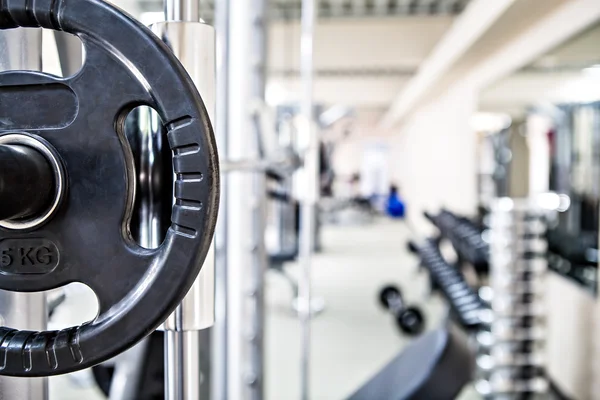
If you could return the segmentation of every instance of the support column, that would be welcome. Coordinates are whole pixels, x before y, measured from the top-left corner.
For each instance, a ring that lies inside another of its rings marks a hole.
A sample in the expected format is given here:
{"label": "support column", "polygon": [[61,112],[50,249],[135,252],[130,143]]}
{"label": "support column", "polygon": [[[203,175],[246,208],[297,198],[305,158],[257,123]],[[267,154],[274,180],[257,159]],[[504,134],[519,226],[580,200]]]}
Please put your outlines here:
{"label": "support column", "polygon": [[[265,177],[262,171],[238,171],[228,174],[228,194],[226,208],[228,226],[227,231],[227,358],[228,400],[260,400],[264,398],[264,276],[267,266],[264,238]],[[258,159],[260,155],[258,139],[261,133],[253,115],[253,103],[264,101],[265,89],[266,32],[266,0],[254,0],[236,3],[230,10],[229,37],[229,78],[227,135],[228,149],[228,161],[233,162],[251,159]]]}
{"label": "support column", "polygon": [[303,155],[304,165],[298,177],[302,181],[300,221],[299,255],[300,272],[298,298],[298,311],[300,320],[301,336],[301,383],[301,400],[309,400],[310,394],[311,316],[311,277],[312,259],[315,248],[317,229],[317,206],[319,195],[319,141],[313,118],[314,114],[313,84],[314,68],[313,56],[314,34],[316,19],[316,5],[314,0],[302,0],[301,32],[301,68],[302,96],[301,105],[302,125],[300,129],[301,151]]}

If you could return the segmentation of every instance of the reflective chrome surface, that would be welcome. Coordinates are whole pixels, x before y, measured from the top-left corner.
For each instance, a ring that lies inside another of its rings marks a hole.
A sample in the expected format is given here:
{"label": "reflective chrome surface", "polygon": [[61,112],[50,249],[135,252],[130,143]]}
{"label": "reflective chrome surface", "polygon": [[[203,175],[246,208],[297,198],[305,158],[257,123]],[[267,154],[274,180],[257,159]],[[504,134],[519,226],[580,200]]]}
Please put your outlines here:
{"label": "reflective chrome surface", "polygon": [[[201,352],[208,356],[210,347],[210,334],[201,331],[213,326],[215,319],[215,254],[213,245],[210,249],[198,278],[178,308],[165,322],[165,374],[166,400],[193,400],[210,397],[210,365],[206,356],[205,362],[201,364]],[[167,1],[167,22],[161,22],[152,26],[152,30],[168,45],[181,62],[196,85],[214,126],[215,122],[215,87],[216,83],[215,33],[214,28],[198,21],[198,1]]]}
{"label": "reflective chrome surface", "polygon": [[311,277],[312,259],[315,248],[317,228],[317,203],[319,195],[319,145],[313,113],[314,107],[313,88],[314,66],[314,36],[316,20],[316,0],[302,0],[301,31],[301,46],[300,63],[302,87],[301,107],[302,123],[300,134],[302,139],[301,151],[303,155],[304,165],[297,175],[302,189],[300,200],[301,207],[300,216],[299,261],[301,269],[298,285],[298,313],[301,325],[301,333],[300,398],[306,400],[310,398],[311,321]]}
{"label": "reflective chrome surface", "polygon": [[54,34],[59,55],[62,73],[66,77],[75,75],[81,68],[83,61],[83,46],[81,40],[76,36],[63,32],[55,31]]}
{"label": "reflective chrome surface", "polygon": [[44,156],[53,171],[55,186],[55,190],[54,197],[51,201],[47,209],[40,215],[36,215],[30,218],[23,218],[15,220],[0,220],[0,227],[13,230],[23,230],[38,227],[48,221],[58,208],[62,200],[66,187],[66,175],[58,155],[51,145],[43,139],[19,133],[0,135],[0,144],[6,144],[23,145],[35,149]]}
{"label": "reflective chrome surface", "polygon": [[42,43],[41,29],[21,29],[6,30],[0,31],[0,71],[24,69],[23,70],[41,71],[42,67],[42,57],[41,53]]}
{"label": "reflective chrome surface", "polygon": [[[228,377],[227,373],[228,355],[228,318],[227,314],[228,306],[227,294],[228,290],[228,218],[228,174],[222,174],[221,181],[220,209],[215,236],[215,323],[211,331],[210,375],[211,399],[228,399]],[[217,84],[216,115],[218,122],[215,127],[216,137],[220,160],[225,160],[229,159],[228,150],[229,114],[229,24],[231,0],[217,0],[215,4],[216,54],[216,80]]]}
{"label": "reflective chrome surface", "polygon": [[198,22],[200,18],[200,0],[167,0],[165,3],[165,13],[167,21]]}
{"label": "reflective chrome surface", "polygon": [[545,302],[544,297],[545,287],[544,283],[547,267],[546,255],[547,245],[545,238],[546,222],[546,211],[541,208],[536,198],[527,199],[517,200],[509,198],[498,198],[492,204],[489,235],[490,249],[490,286],[492,290],[491,305],[493,316],[486,330],[478,335],[478,378],[475,387],[483,395],[490,398],[503,398],[507,395],[518,396],[527,391],[543,397],[549,387],[544,370],[546,363],[545,339],[547,335]]}
{"label": "reflective chrome surface", "polygon": [[[227,394],[227,400],[260,400],[264,398],[264,276],[267,266],[264,238],[264,227],[265,177],[264,172],[238,171],[227,173],[227,203],[225,207],[227,218]],[[254,117],[255,104],[264,102],[265,87],[266,35],[266,0],[253,0],[232,3],[229,15],[228,45],[229,49],[228,86],[227,99],[228,103],[227,128],[228,162],[259,159],[261,155],[259,139],[261,128]]]}
{"label": "reflective chrome surface", "polygon": [[[212,121],[214,121],[215,107],[215,34],[213,27],[199,22],[162,22],[152,26],[153,32],[169,45],[173,52],[179,59],[198,88]],[[196,330],[208,328],[214,323],[214,249],[211,249],[200,274],[196,282],[184,300],[180,309],[165,322],[165,329],[174,330]]]}

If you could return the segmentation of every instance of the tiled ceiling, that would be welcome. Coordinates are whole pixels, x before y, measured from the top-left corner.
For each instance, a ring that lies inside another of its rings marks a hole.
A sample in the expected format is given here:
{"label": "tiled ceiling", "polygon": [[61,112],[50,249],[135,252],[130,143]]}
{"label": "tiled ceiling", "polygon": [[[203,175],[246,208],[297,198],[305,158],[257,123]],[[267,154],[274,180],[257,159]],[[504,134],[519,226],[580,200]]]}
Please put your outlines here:
{"label": "tiled ceiling", "polygon": [[[469,0],[318,0],[318,13],[321,18],[355,17],[388,16],[436,15],[452,15],[460,13],[465,7]],[[276,18],[297,18],[300,16],[301,4],[301,0],[269,0],[272,16]]]}
{"label": "tiled ceiling", "polygon": [[[470,0],[317,0],[319,18],[361,18],[391,16],[456,15],[463,11]],[[271,19],[296,19],[300,17],[301,11],[301,0],[267,0],[269,5],[269,11]],[[203,1],[201,3],[202,18],[209,21],[213,18],[215,0]],[[157,11],[161,9],[163,2],[155,0],[143,0],[139,1],[143,11]]]}

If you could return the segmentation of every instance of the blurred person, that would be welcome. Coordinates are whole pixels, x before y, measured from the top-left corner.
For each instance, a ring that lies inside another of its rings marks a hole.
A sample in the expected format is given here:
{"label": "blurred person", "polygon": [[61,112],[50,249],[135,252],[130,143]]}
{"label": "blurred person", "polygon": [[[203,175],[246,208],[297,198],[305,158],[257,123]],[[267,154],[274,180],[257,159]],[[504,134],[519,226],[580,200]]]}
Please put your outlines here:
{"label": "blurred person", "polygon": [[386,210],[388,215],[393,218],[403,219],[405,215],[405,204],[401,199],[399,195],[398,188],[396,185],[391,185],[388,197],[387,202]]}

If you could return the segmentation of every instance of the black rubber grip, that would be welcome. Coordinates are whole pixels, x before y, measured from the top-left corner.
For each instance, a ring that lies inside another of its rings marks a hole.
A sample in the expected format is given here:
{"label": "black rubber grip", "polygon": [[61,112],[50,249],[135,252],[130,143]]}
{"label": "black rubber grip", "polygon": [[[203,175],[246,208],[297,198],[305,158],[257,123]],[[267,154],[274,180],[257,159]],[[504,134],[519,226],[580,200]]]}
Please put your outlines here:
{"label": "black rubber grip", "polygon": [[59,21],[59,17],[63,1],[61,0],[0,0],[0,29],[9,29],[19,27],[30,27],[35,28],[39,27],[56,30],[62,30]]}

